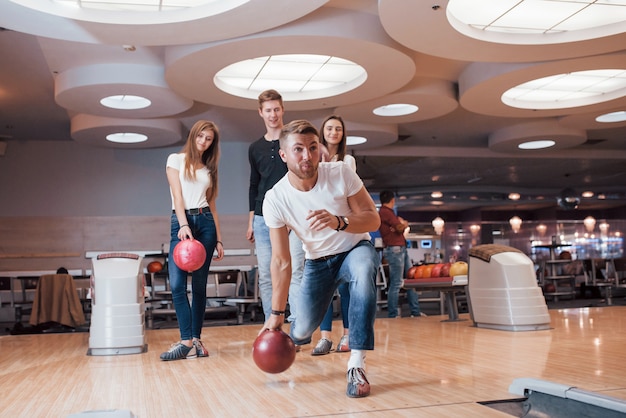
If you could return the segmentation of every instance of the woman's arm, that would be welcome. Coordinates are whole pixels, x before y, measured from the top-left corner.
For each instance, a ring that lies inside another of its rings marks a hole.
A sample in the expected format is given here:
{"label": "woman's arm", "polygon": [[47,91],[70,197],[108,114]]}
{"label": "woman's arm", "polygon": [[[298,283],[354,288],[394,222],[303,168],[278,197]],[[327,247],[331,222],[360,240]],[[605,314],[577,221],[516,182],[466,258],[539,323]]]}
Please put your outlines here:
{"label": "woman's arm", "polygon": [[166,173],[169,185],[170,186],[173,198],[174,209],[178,220],[179,226],[178,238],[181,240],[194,238],[193,236],[186,217],[183,195],[182,194],[182,188],[179,177],[179,171],[172,167],[166,167]]}

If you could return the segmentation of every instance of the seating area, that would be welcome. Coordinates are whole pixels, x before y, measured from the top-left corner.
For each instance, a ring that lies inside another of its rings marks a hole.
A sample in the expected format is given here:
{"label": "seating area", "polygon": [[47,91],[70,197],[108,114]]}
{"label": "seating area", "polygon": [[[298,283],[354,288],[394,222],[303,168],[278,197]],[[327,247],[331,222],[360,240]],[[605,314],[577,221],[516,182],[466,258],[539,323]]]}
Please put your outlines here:
{"label": "seating area", "polygon": [[[224,266],[217,264],[210,271],[207,286],[206,326],[227,324],[236,325],[264,320],[258,291],[258,277],[254,265]],[[626,260],[622,258],[584,263],[582,288],[575,299],[560,301],[545,300],[551,308],[564,304],[576,306],[622,305],[623,295],[626,291]],[[0,323],[36,327],[40,321],[33,317],[33,307],[36,302],[37,288],[41,278],[56,274],[55,270],[0,271],[0,300],[4,317],[0,318]],[[419,292],[422,310],[429,315],[448,315],[444,321],[457,321],[460,313],[467,312],[466,282],[446,280],[436,282],[405,280],[403,288],[412,288]],[[168,282],[167,271],[148,273],[144,266],[145,286],[145,326],[152,329],[176,327],[176,318]],[[86,332],[91,317],[91,269],[70,269],[68,273],[77,296],[65,310],[65,316],[74,315],[77,302],[81,306],[86,325],[80,326],[76,323],[63,325],[70,330],[72,325]],[[386,291],[388,283],[388,266],[381,264],[377,275],[377,310],[380,317],[386,317]],[[584,288],[597,290],[593,293],[583,294]],[[231,250],[230,254],[240,254],[240,250]],[[403,292],[401,292],[401,304],[405,301]],[[144,255],[150,252],[138,252]],[[338,303],[336,311],[339,317]],[[36,309],[35,315],[41,315]],[[144,264],[152,258],[148,257]]]}

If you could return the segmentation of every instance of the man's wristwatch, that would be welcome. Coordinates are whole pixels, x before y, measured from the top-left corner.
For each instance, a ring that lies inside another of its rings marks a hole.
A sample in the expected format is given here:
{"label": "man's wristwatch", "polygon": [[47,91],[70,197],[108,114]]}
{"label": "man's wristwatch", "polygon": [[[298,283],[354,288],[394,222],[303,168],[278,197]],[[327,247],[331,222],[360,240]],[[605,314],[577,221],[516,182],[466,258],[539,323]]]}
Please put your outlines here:
{"label": "man's wristwatch", "polygon": [[342,216],[341,219],[343,222],[343,226],[338,230],[343,231],[348,227],[349,223],[348,217],[344,216]]}

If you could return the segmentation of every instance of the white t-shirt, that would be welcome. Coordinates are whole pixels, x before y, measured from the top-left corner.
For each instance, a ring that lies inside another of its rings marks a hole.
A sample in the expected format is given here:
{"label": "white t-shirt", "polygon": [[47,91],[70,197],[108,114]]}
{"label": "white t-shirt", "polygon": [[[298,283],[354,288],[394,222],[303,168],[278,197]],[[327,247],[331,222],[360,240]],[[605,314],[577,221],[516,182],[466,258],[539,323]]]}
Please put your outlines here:
{"label": "white t-shirt", "polygon": [[[351,155],[349,154],[345,154],[343,162],[348,165],[355,171],[356,171],[356,162],[355,158]],[[331,160],[332,162],[336,162],[337,160],[337,155],[335,154]]]}
{"label": "white t-shirt", "polygon": [[[211,184],[208,168],[204,167],[195,171],[195,180],[185,178],[184,171],[185,153],[175,153],[169,155],[167,160],[166,167],[171,167],[177,170],[178,169],[185,209],[203,208],[209,205],[206,198],[206,193]],[[172,192],[170,187],[170,192],[172,199],[172,209],[174,209],[174,201]]]}
{"label": "white t-shirt", "polygon": [[346,164],[342,162],[323,162],[319,163],[317,184],[309,191],[300,191],[291,186],[287,174],[269,190],[265,197],[263,207],[264,220],[269,228],[279,228],[286,226],[294,231],[302,241],[308,259],[314,259],[351,250],[359,241],[371,239],[369,233],[361,233],[357,234],[326,228],[320,231],[315,231],[309,228],[309,222],[306,218],[310,210],[325,209],[331,213],[340,216],[348,216],[352,213],[349,207],[347,197],[355,195],[363,187],[363,183],[356,173]]}

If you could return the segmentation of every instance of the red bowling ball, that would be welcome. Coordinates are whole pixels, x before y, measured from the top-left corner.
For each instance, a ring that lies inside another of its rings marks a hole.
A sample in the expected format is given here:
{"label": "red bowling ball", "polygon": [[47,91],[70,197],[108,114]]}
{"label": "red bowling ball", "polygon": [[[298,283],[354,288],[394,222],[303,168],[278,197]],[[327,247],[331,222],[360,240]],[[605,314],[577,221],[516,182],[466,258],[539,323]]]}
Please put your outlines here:
{"label": "red bowling ball", "polygon": [[450,275],[450,271],[451,263],[444,263],[443,267],[441,269],[441,277],[449,277]]}
{"label": "red bowling ball", "polygon": [[163,265],[161,262],[157,261],[151,261],[147,266],[147,271],[150,273],[157,273],[163,270]]}
{"label": "red bowling ball", "polygon": [[283,372],[289,368],[294,362],[296,355],[296,348],[294,343],[290,336],[285,333],[281,330],[266,330],[256,338],[253,345],[252,354],[255,363],[263,372],[275,374]]}
{"label": "red bowling ball", "polygon": [[206,251],[202,243],[194,239],[187,239],[179,242],[175,247],[173,251],[173,259],[175,263],[180,269],[188,272],[192,272],[202,267],[206,259]]}

